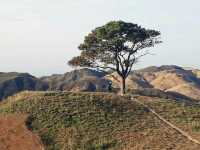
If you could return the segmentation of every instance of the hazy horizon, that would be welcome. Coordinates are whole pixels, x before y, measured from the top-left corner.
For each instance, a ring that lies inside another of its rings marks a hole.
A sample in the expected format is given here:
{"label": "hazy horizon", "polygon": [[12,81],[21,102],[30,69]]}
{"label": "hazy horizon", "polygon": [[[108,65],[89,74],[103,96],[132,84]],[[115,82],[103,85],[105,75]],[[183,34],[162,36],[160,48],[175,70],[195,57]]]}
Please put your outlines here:
{"label": "hazy horizon", "polygon": [[200,48],[198,36],[200,32],[199,26],[200,24],[199,16],[200,12],[200,2],[196,0],[186,1],[177,0],[175,1],[171,0],[165,1],[155,0],[151,1],[139,0],[127,0],[126,3],[122,0],[84,0],[86,1],[76,0],[72,1],[66,0],[52,1],[54,0],[20,0],[16,1],[12,0],[0,1],[0,72],[9,72],[13,71],[22,72],[28,72],[36,76],[40,76],[63,73],[72,69],[67,65],[67,61],[72,57],[79,54],[77,47],[82,42],[84,38],[91,30],[112,20],[122,20],[128,22],[136,23],[144,27],[161,31],[161,35],[163,43],[154,47],[151,52],[156,54],[144,57],[136,66],[136,68],[142,68],[147,66],[173,65],[188,67],[200,68]]}

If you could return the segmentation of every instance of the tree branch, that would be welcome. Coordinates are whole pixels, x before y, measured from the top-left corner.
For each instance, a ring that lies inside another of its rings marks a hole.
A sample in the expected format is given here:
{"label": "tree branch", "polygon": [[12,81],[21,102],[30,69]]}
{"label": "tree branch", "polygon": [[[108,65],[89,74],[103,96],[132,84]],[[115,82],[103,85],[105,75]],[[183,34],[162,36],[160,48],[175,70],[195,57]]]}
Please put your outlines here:
{"label": "tree branch", "polygon": [[115,57],[114,58],[116,62],[116,69],[117,73],[121,76],[123,76],[123,75],[119,68],[119,61],[117,57],[117,52],[115,52]]}

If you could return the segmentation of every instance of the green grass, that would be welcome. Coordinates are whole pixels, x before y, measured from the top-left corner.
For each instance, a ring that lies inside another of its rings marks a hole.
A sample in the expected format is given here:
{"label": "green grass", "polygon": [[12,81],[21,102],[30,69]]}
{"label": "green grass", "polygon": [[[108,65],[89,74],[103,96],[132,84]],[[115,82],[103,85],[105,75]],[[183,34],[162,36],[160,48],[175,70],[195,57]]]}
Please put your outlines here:
{"label": "green grass", "polygon": [[39,134],[43,142],[46,146],[48,150],[73,149],[73,150],[77,149],[94,150],[117,149],[117,147],[120,147],[120,141],[116,138],[116,135],[123,131],[127,131],[135,125],[133,124],[137,124],[140,119],[145,117],[149,113],[145,111],[144,108],[130,101],[128,97],[119,97],[111,94],[71,93],[42,93],[38,94],[33,94],[33,96],[22,96],[17,100],[13,101],[11,100],[3,104],[0,108],[0,113],[26,113],[30,115],[27,121],[27,126],[34,132]]}
{"label": "green grass", "polygon": [[[192,143],[182,136],[177,132],[169,127],[157,118],[145,108],[131,100],[129,96],[121,97],[113,94],[99,93],[83,93],[61,92],[23,92],[7,99],[5,102],[0,103],[0,113],[6,114],[25,113],[29,116],[26,122],[28,128],[39,135],[47,150],[120,150],[131,149],[136,150],[157,149],[161,150],[172,149],[179,150],[183,148],[193,150],[199,149],[199,146]],[[199,123],[199,117],[200,111],[198,106],[187,106],[173,101],[154,98],[152,101],[144,100],[143,101],[171,122],[190,126],[193,132],[198,133],[200,132]]]}

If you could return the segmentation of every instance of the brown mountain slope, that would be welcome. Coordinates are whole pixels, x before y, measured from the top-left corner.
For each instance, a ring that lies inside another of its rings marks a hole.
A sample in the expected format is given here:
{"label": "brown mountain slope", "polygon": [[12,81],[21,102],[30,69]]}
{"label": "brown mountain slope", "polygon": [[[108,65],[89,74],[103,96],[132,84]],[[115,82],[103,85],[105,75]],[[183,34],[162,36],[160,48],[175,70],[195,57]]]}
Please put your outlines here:
{"label": "brown mountain slope", "polygon": [[[159,71],[159,67],[156,71],[150,71],[146,73],[141,73],[141,74],[145,79],[149,81],[149,82],[154,88],[159,89],[164,91],[168,91],[175,92],[182,94],[195,99],[200,99],[200,79],[197,78],[197,74],[194,74],[192,71],[183,69],[183,68],[173,66],[172,65],[170,69],[169,65],[166,69],[160,69]],[[150,76],[147,75],[149,74]]]}
{"label": "brown mountain slope", "polygon": [[200,79],[200,70],[194,70],[193,72],[197,77],[198,78]]}
{"label": "brown mountain slope", "polygon": [[195,99],[199,99],[200,97],[200,87],[192,83],[188,83],[186,84],[181,84],[172,88],[167,90],[168,91],[176,92],[182,94],[187,95],[185,96],[191,97]]}
{"label": "brown mountain slope", "polygon": [[149,83],[152,85],[153,85],[153,87],[161,90],[165,90],[164,91],[172,88],[176,86],[189,83],[190,81],[185,79],[186,76],[187,78],[187,75],[180,74],[174,71],[173,72],[171,71],[160,71],[162,72],[155,73],[155,77],[157,77]]}
{"label": "brown mountain slope", "polygon": [[200,70],[198,69],[189,68],[189,69],[186,68],[186,70],[188,70],[192,71],[194,73],[196,77],[200,79]]}
{"label": "brown mountain slope", "polygon": [[27,118],[27,116],[19,114],[15,115],[14,114],[12,115],[1,115],[0,118],[0,150],[42,150],[44,149],[39,137],[34,134],[28,130],[25,124],[25,122]]}
{"label": "brown mountain slope", "polygon": [[[139,74],[133,74],[127,78],[126,83],[127,88],[132,89],[139,89],[148,88],[152,88],[152,86]],[[120,87],[121,79],[116,73],[112,73],[112,74],[105,76],[105,78],[111,81],[112,81],[113,86],[114,88],[118,88]]]}
{"label": "brown mountain slope", "polygon": [[[184,69],[180,67],[176,66],[166,66],[156,67],[152,66],[152,67],[145,68],[140,70],[138,70],[130,75],[127,79],[126,83],[128,89],[143,89],[147,88],[163,90],[161,91],[165,92],[173,92],[187,96],[194,99],[200,99],[200,71],[194,69],[192,70]],[[106,78],[112,81],[115,88],[119,88],[120,86],[120,77],[115,73],[111,75],[106,76]]]}

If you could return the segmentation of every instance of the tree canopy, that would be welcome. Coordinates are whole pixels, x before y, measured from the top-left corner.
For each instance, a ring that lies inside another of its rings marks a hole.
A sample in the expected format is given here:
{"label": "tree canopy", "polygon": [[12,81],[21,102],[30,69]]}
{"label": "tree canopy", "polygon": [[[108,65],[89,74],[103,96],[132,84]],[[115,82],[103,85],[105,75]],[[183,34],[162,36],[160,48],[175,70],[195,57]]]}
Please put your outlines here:
{"label": "tree canopy", "polygon": [[161,42],[159,39],[160,33],[159,31],[142,28],[142,27],[136,24],[123,22],[124,21],[111,21],[105,25],[95,29],[85,37],[84,42],[79,46],[79,50],[81,50],[80,56],[75,57],[71,60],[69,62],[70,65],[75,66],[95,68],[106,69],[110,69],[117,72],[122,78],[125,82],[125,80],[131,71],[133,66],[137,61],[141,57],[149,53],[144,49],[150,47]]}

